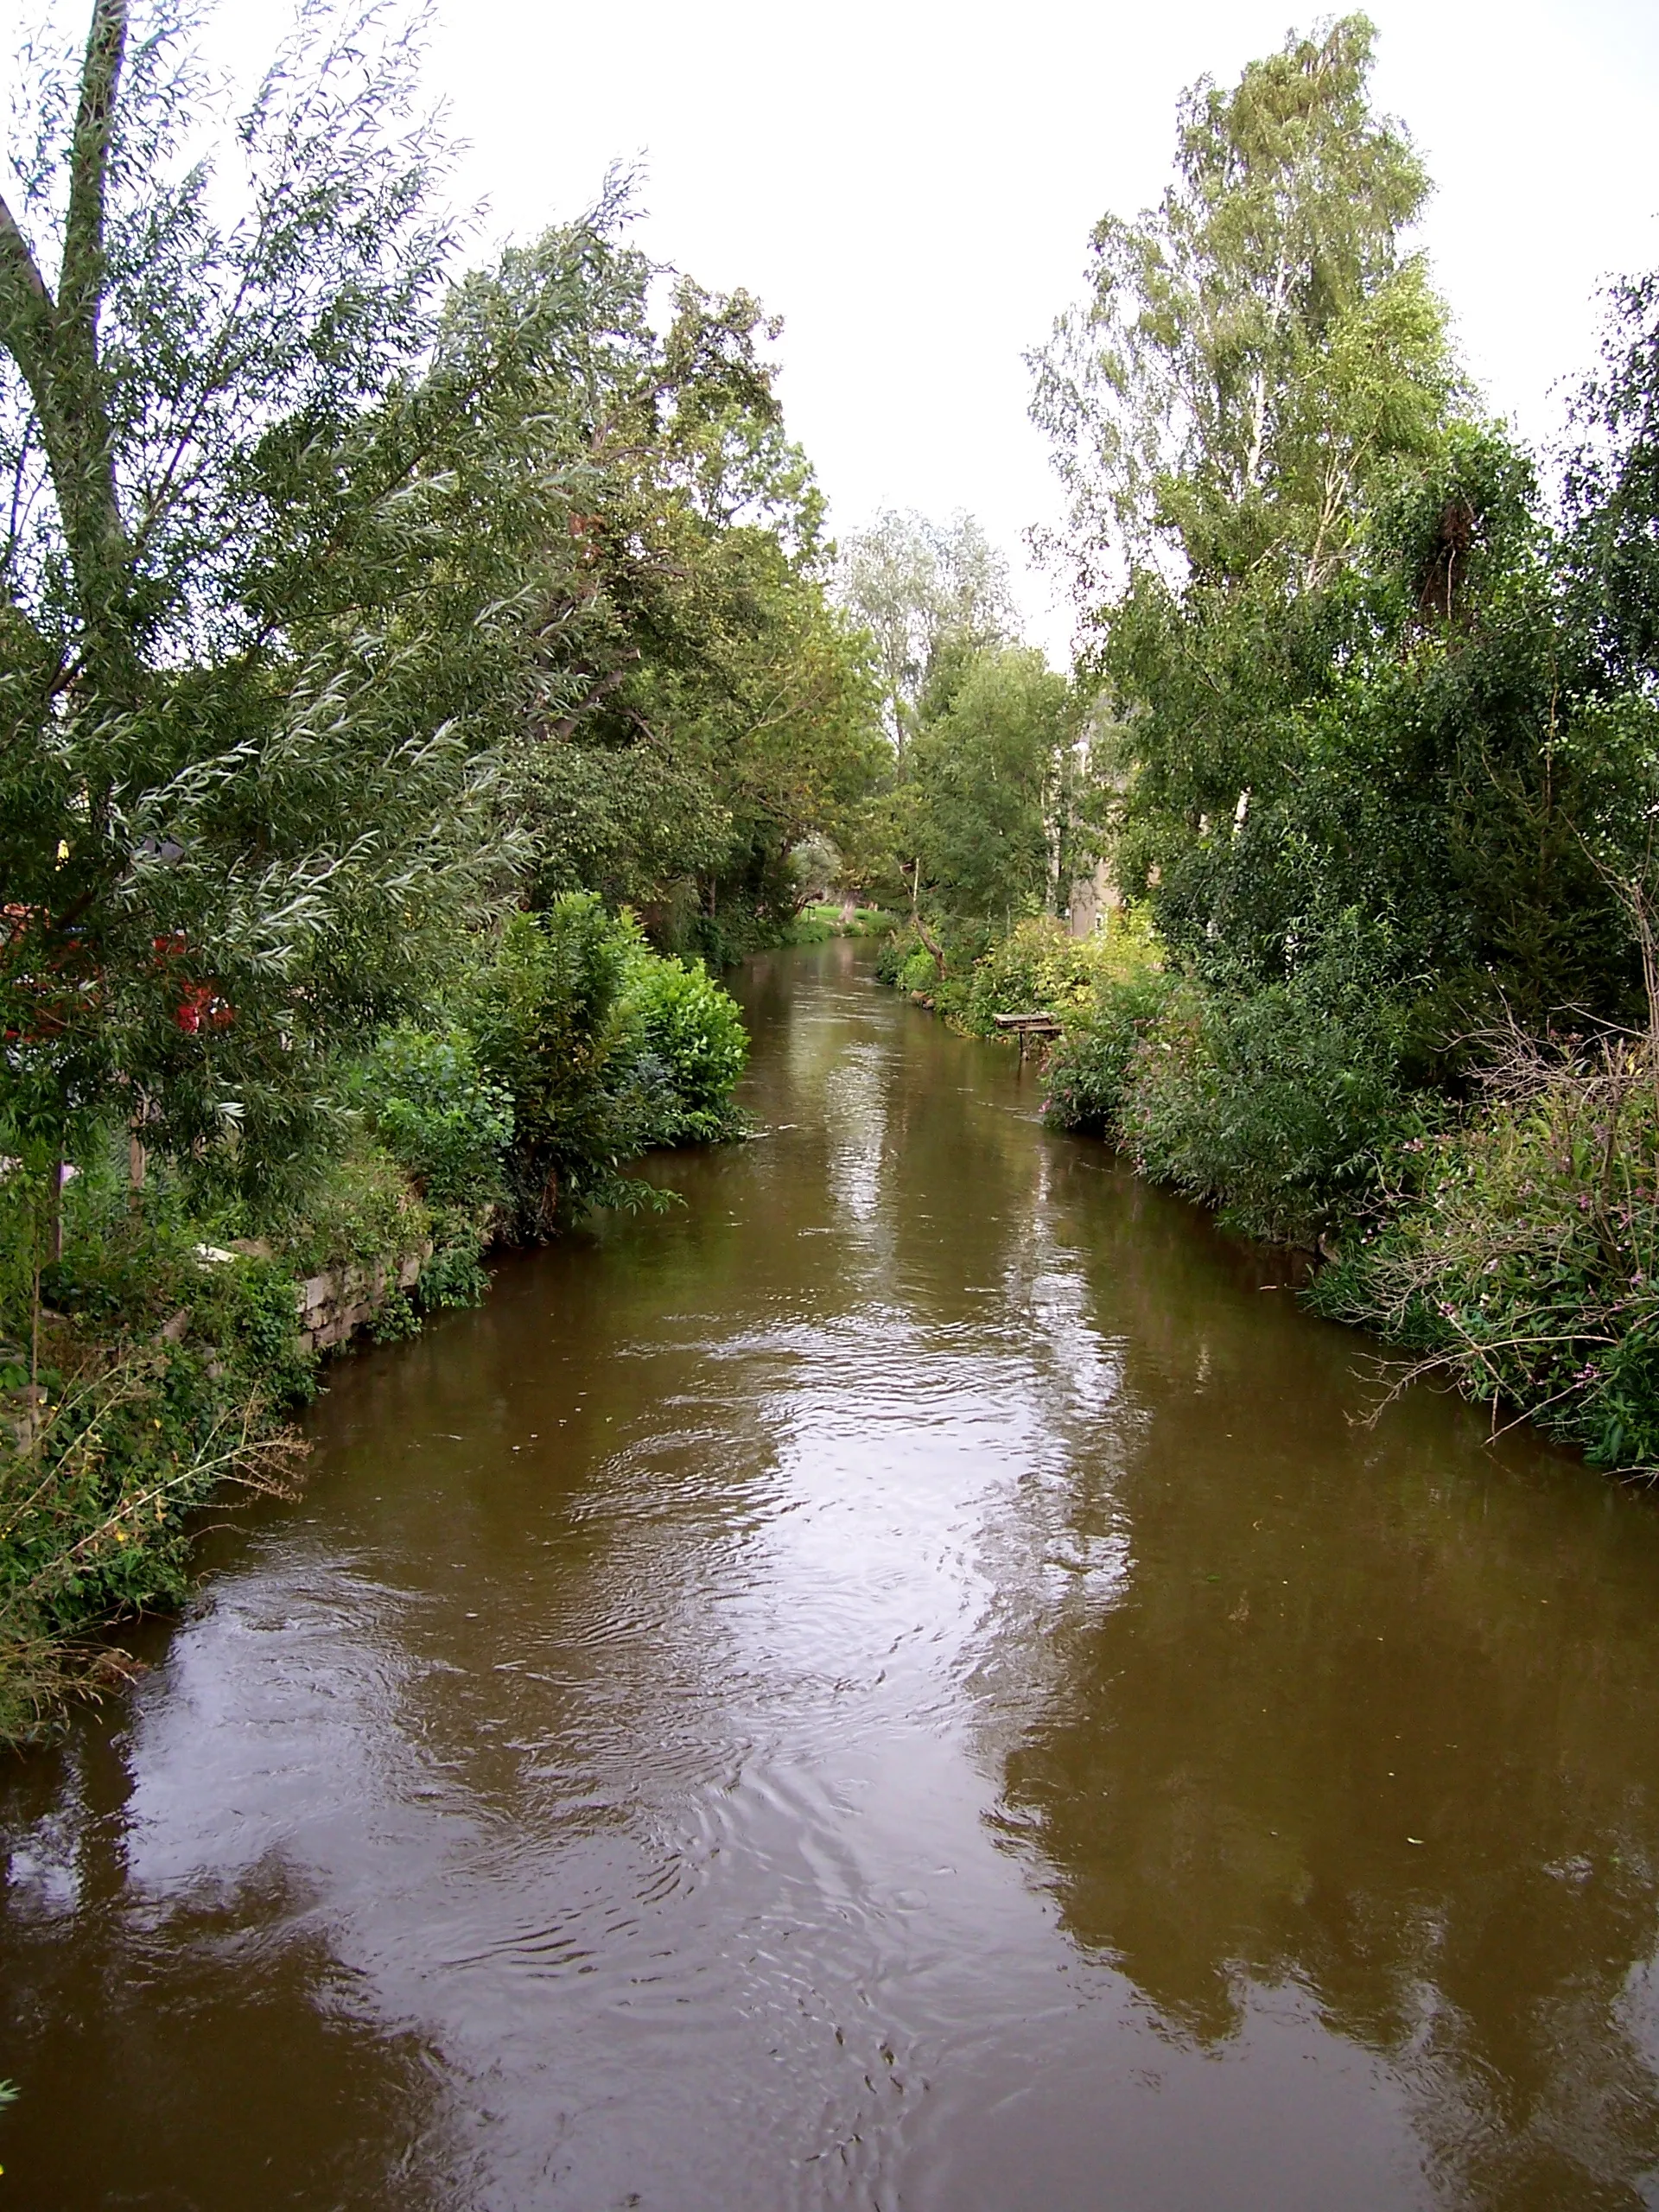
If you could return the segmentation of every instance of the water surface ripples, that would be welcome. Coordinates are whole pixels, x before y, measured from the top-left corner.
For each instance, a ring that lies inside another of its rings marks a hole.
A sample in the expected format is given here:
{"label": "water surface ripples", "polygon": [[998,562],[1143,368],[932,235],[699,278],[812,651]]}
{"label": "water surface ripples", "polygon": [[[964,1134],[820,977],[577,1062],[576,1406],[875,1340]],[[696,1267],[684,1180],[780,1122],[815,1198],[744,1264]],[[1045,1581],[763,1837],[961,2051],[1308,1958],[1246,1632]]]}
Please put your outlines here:
{"label": "water surface ripples", "polygon": [[653,1166],[688,1203],[504,1264],[486,1309],[341,1366],[315,1414],[308,1493],[212,1536],[202,1595],[182,1624],[145,1630],[149,1675],[1,1787],[0,2065],[26,2092],[0,2127],[8,2180],[29,2206],[709,2212],[957,2212],[1659,2206],[1659,1528],[1652,1509],[1521,1435],[1491,1453],[1465,1409],[1417,1394],[1367,1429],[1359,1344],[1298,1313],[1280,1266],[1123,1173],[1103,1151],[1040,1130],[1034,1077],[875,988],[861,954],[843,944],[753,962],[741,980],[755,1034],[753,1144]]}

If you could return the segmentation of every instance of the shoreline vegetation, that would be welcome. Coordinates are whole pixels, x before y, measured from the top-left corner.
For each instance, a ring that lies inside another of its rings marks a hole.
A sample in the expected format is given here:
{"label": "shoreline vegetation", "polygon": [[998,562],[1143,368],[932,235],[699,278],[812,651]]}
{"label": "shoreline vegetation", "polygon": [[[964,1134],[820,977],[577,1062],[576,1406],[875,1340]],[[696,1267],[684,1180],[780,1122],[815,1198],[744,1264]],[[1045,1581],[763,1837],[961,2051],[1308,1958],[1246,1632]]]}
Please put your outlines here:
{"label": "shoreline vegetation", "polygon": [[279,1489],[297,1477],[285,1414],[315,1387],[317,1340],[409,1333],[426,1312],[477,1300],[490,1245],[550,1236],[592,1207],[666,1203],[626,1165],[649,1148],[728,1138],[746,1043],[734,1003],[709,975],[751,947],[843,925],[838,855],[882,772],[882,731],[866,636],[836,594],[821,493],[778,404],[777,325],[747,292],[714,293],[639,250],[629,181],[610,175],[585,213],[469,266],[447,194],[453,149],[420,104],[423,17],[346,0],[302,10],[245,105],[196,49],[197,17],[162,0],[64,0],[20,49],[0,254],[0,1743],[29,1740],[57,1724],[68,1696],[120,1673],[107,1624],[183,1594],[192,1513],[226,1481]]}
{"label": "shoreline vegetation", "polygon": [[1008,1014],[1051,1013],[1062,1031],[1047,1064],[1049,1119],[1112,1141],[1149,1177],[1215,1208],[1228,1226],[1313,1255],[1308,1304],[1392,1344],[1406,1373],[1449,1382],[1506,1421],[1526,1416],[1608,1471],[1649,1480],[1659,1463],[1659,272],[1608,285],[1600,353],[1576,388],[1565,443],[1536,454],[1481,408],[1414,232],[1431,181],[1405,127],[1372,102],[1375,26],[1351,14],[1289,39],[1228,85],[1201,78],[1179,102],[1168,189],[1133,219],[1109,213],[1091,233],[1083,292],[1036,361],[1033,416],[1049,438],[1068,508],[1048,550],[1071,580],[1079,618],[1073,670],[1062,680],[1013,643],[969,533],[923,533],[894,516],[854,546],[853,594],[877,639],[896,773],[883,799],[890,862],[881,895],[909,917],[880,957],[887,979],[976,1035]]}
{"label": "shoreline vegetation", "polygon": [[1077,649],[1064,673],[1022,639],[1006,563],[975,521],[888,512],[832,543],[822,492],[780,410],[777,322],[747,291],[711,292],[637,245],[632,185],[613,174],[585,213],[471,266],[445,200],[452,150],[419,105],[421,18],[334,0],[307,9],[239,113],[166,0],[67,0],[19,58],[10,204],[0,215],[0,1743],[36,1738],[120,1664],[107,1624],[184,1592],[192,1512],[228,1480],[277,1490],[298,1478],[285,1413],[315,1388],[318,1339],[391,1338],[481,1294],[489,1247],[554,1235],[591,1207],[665,1203],[626,1166],[648,1149],[730,1138],[746,1040],[718,970],[760,946],[878,937],[884,974],[977,1034],[1001,1013],[1054,1013],[1048,1110],[1248,1230],[1319,1255],[1309,1301],[1623,1473],[1659,1471],[1659,274],[1617,283],[1562,450],[1534,454],[1481,408],[1414,232],[1431,184],[1405,126],[1373,105],[1374,26],[1345,15],[1180,100],[1169,188],[1154,207],[1095,226],[1081,295],[1033,364],[1033,400],[1065,497],[1046,551],[1073,590]]}
{"label": "shoreline vegetation", "polygon": [[967,1035],[997,1039],[996,1015],[1045,1011],[1060,1025],[1045,1065],[1044,1118],[1052,1128],[1108,1141],[1147,1177],[1214,1210],[1225,1228],[1303,1250],[1314,1264],[1300,1298],[1314,1313],[1364,1330],[1402,1353],[1388,1398],[1414,1381],[1436,1381],[1491,1408],[1494,1432],[1522,1418],[1583,1452],[1591,1467],[1645,1482],[1659,1475],[1659,1022],[1635,1033],[1611,1027],[1538,1039],[1515,1025],[1469,1040],[1478,1072],[1465,1096],[1407,1086],[1396,1061],[1365,1056],[1332,1021],[1334,993],[1322,977],[1305,999],[1287,991],[1230,999],[1169,964],[1144,908],[1116,907],[1089,938],[1072,938],[1055,918],[1028,918],[956,976],[940,980],[933,954],[915,932],[895,931],[880,949],[878,974]]}
{"label": "shoreline vegetation", "polygon": [[337,1062],[329,1135],[297,1192],[252,1200],[218,1193],[193,1162],[153,1161],[135,1190],[126,1133],[110,1129],[65,1184],[13,1169],[0,1186],[11,1236],[0,1451],[0,1737],[20,1743],[50,1731],[73,1694],[123,1679],[126,1661],[102,1631],[125,1614],[179,1604],[186,1592],[194,1516],[226,1487],[288,1496],[302,1475],[304,1448],[289,1420],[321,1386],[327,1352],[412,1337],[431,1313],[480,1301],[491,1250],[544,1239],[593,1206],[663,1208],[666,1195],[622,1170],[647,1150],[741,1138],[744,1125],[731,1100],[748,1047],[735,1004],[701,964],[653,953],[636,924],[579,893],[511,920],[472,973],[451,980],[441,1027],[391,1027],[367,1052]]}

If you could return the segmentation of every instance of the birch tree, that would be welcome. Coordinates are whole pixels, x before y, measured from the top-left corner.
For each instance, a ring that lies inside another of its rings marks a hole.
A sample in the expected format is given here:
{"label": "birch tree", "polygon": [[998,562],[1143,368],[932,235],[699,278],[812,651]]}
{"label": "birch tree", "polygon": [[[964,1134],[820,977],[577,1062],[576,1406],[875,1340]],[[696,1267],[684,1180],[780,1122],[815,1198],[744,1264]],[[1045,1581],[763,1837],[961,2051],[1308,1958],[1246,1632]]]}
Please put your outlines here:
{"label": "birch tree", "polygon": [[1050,434],[1070,503],[1064,543],[1085,601],[1096,603],[1139,566],[1211,582],[1240,579],[1262,565],[1300,588],[1325,583],[1351,553],[1365,489],[1400,459],[1429,448],[1454,389],[1442,308],[1406,238],[1429,194],[1426,171],[1402,125],[1374,111],[1369,92],[1375,30],[1357,14],[1250,64],[1230,90],[1200,79],[1179,105],[1174,179],[1157,206],[1132,220],[1106,214],[1090,237],[1087,297],[1060,321],[1049,347],[1037,359],[1033,416]]}
{"label": "birch tree", "polygon": [[974,517],[962,512],[941,525],[912,511],[884,510],[862,531],[851,535],[842,548],[837,580],[838,595],[874,640],[875,670],[882,690],[884,721],[898,770],[902,776],[924,690],[933,675],[941,649],[948,645],[972,650],[1010,640],[1018,630],[1006,562]]}

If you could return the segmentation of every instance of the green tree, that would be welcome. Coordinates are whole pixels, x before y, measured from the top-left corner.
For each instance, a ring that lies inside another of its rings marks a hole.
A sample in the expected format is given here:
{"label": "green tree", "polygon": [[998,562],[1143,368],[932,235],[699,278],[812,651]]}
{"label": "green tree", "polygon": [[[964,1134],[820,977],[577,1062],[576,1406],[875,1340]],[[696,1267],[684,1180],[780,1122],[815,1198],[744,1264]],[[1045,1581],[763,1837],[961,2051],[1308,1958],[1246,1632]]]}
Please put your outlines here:
{"label": "green tree", "polygon": [[942,526],[913,512],[884,510],[867,530],[851,535],[842,550],[836,574],[836,594],[872,639],[885,728],[901,779],[925,690],[933,679],[940,652],[1007,641],[1017,631],[1006,562],[974,518],[961,512]]}
{"label": "green tree", "polygon": [[[481,825],[487,748],[430,702],[430,678],[459,633],[433,634],[431,559],[453,486],[429,472],[431,415],[410,397],[448,231],[430,211],[443,149],[412,114],[414,50],[366,21],[308,16],[233,129],[207,97],[181,21],[163,6],[134,19],[124,0],[97,0],[79,71],[49,59],[37,68],[12,162],[23,187],[18,208],[0,206],[0,461],[14,491],[0,565],[6,669],[0,693],[0,854],[10,927],[3,960],[10,1118],[143,1109],[156,1141],[182,1147],[235,1134],[245,1169],[290,1154],[330,1042],[406,1000],[442,935],[487,892],[491,861]],[[197,146],[215,124],[244,166],[239,190]],[[499,636],[480,594],[467,612]]]}
{"label": "green tree", "polygon": [[[1560,561],[1530,463],[1499,431],[1457,413],[1463,395],[1439,305],[1402,238],[1427,188],[1404,132],[1369,107],[1371,27],[1356,16],[1249,67],[1230,93],[1203,82],[1182,104],[1176,182],[1152,215],[1098,229],[1094,302],[1060,332],[1038,392],[1074,494],[1072,547],[1083,589],[1096,594],[1094,659],[1117,707],[1101,765],[1115,798],[1116,863],[1124,888],[1150,893],[1166,939],[1214,986],[1246,992],[1293,975],[1361,914],[1370,922],[1380,986],[1421,999],[1425,1041],[1489,1017],[1498,993],[1532,1019],[1564,1006],[1616,1007],[1630,984],[1628,935],[1591,853],[1629,791],[1640,740],[1630,711],[1606,705],[1607,669],[1564,601]],[[1630,386],[1614,381],[1613,411],[1636,420]]]}
{"label": "green tree", "polygon": [[626,710],[694,772],[725,828],[717,852],[698,871],[696,886],[704,941],[716,955],[731,941],[720,919],[754,916],[768,927],[786,919],[795,902],[787,855],[803,839],[820,832],[841,842],[884,766],[877,702],[861,635],[829,600],[814,564],[791,554],[773,533],[752,525],[715,531],[694,521],[686,531],[670,618],[626,689]]}
{"label": "green tree", "polygon": [[862,638],[826,598],[820,496],[804,457],[786,435],[763,346],[777,332],[748,296],[714,296],[683,282],[666,332],[650,319],[652,264],[592,227],[559,234],[467,280],[445,322],[486,359],[543,315],[548,296],[572,294],[561,349],[534,348],[515,365],[514,417],[533,427],[538,476],[569,486],[569,507],[546,545],[524,549],[550,579],[537,620],[544,688],[505,741],[512,766],[506,809],[532,842],[531,894],[540,902],[579,886],[671,915],[686,907],[715,932],[728,906],[740,915],[777,905],[788,847],[815,830],[835,834],[879,766],[879,730]]}
{"label": "green tree", "polygon": [[1249,66],[1230,92],[1203,79],[1184,97],[1179,114],[1175,179],[1158,207],[1132,222],[1108,214],[1092,233],[1089,299],[1064,319],[1036,365],[1035,419],[1049,431],[1071,505],[1067,545],[1086,604],[1148,563],[1201,582],[1239,582],[1265,564],[1286,584],[1306,589],[1327,581],[1352,554],[1367,489],[1402,459],[1429,451],[1456,385],[1446,346],[1444,310],[1402,238],[1427,198],[1427,176],[1401,125],[1375,114],[1368,97],[1375,29],[1356,14]]}
{"label": "green tree", "polygon": [[[140,1116],[149,1143],[212,1156],[248,1179],[297,1169],[337,1046],[422,1006],[468,932],[528,886],[537,899],[590,883],[614,899],[729,893],[753,906],[803,830],[834,824],[869,773],[876,732],[861,639],[825,600],[817,491],[784,428],[760,346],[776,333],[751,299],[680,285],[666,330],[651,315],[654,265],[623,242],[627,185],[613,178],[592,214],[443,288],[453,236],[431,211],[443,149],[411,115],[415,48],[364,18],[311,14],[235,125],[206,100],[181,22],[99,0],[79,70],[36,74],[20,208],[0,221],[0,456],[16,490],[0,556],[0,831],[9,1121],[58,1132],[113,1114]],[[245,165],[240,191],[197,148],[214,130]]]}
{"label": "green tree", "polygon": [[1002,645],[967,656],[936,689],[931,712],[914,741],[910,823],[918,900],[941,914],[999,924],[1053,906],[1058,891],[1054,819],[1063,763],[1071,752],[1077,721],[1072,686],[1031,648]]}

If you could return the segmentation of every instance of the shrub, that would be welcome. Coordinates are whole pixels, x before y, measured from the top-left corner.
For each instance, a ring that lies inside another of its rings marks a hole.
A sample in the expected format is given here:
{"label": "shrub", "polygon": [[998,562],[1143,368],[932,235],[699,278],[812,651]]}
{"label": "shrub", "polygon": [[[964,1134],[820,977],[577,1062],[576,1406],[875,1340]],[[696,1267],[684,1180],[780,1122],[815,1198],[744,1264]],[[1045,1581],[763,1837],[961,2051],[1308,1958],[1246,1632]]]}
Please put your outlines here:
{"label": "shrub", "polygon": [[1137,976],[1096,983],[1090,999],[1070,1018],[1047,1065],[1044,1116],[1052,1127],[1097,1135],[1116,1136],[1126,1097],[1128,1072],[1138,1049],[1162,1014],[1173,988],[1173,980],[1157,969],[1148,968]]}
{"label": "shrub", "polygon": [[293,1274],[289,1267],[274,1260],[243,1258],[205,1268],[191,1306],[191,1336],[199,1343],[213,1345],[223,1377],[254,1395],[264,1407],[279,1410],[307,1402],[316,1394],[316,1357],[301,1350],[297,1331]]}
{"label": "shrub", "polygon": [[733,967],[751,953],[788,942],[791,914],[788,908],[772,913],[737,906],[712,915],[697,908],[683,925],[675,939],[677,949],[694,957],[702,957],[714,971]]}
{"label": "shrub", "polygon": [[346,1095],[395,1159],[416,1177],[425,1197],[435,1206],[478,1207],[504,1195],[504,1160],[513,1135],[512,1100],[505,1087],[480,1073],[472,1038],[458,1029],[442,1034],[404,1026],[386,1033],[347,1077]]}
{"label": "shrub", "polygon": [[731,1096],[747,1063],[749,1040],[731,995],[711,979],[701,962],[687,963],[641,951],[636,959],[623,1001],[637,1052],[635,1088],[641,1104],[638,1136],[647,1146],[714,1141],[734,1133],[738,1125]]}
{"label": "shrub", "polygon": [[818,906],[808,906],[797,914],[784,931],[784,941],[790,946],[801,947],[819,945],[830,942],[838,932],[834,909],[826,910]]}
{"label": "shrub", "polygon": [[488,1288],[488,1276],[483,1266],[476,1236],[439,1245],[422,1269],[414,1296],[422,1312],[478,1306]]}
{"label": "shrub", "polygon": [[71,1640],[123,1612],[182,1597],[190,1535],[188,1516],[229,1478],[264,1489],[279,1489],[296,1446],[276,1429],[267,1401],[215,1373],[216,1362],[198,1350],[162,1343],[89,1345],[56,1318],[51,1330],[52,1386],[33,1437],[20,1446],[9,1423],[0,1427],[0,1738],[18,1740],[43,1732],[87,1660],[118,1665],[118,1655],[75,1650]]}
{"label": "shrub", "polygon": [[[125,1131],[107,1130],[85,1147],[86,1167],[62,1194],[63,1255],[43,1267],[38,1309],[32,1287],[7,1277],[0,1372],[0,1739],[29,1736],[48,1723],[86,1663],[116,1663],[107,1647],[77,1647],[75,1641],[123,1611],[175,1601],[183,1591],[191,1514],[225,1478],[273,1478],[287,1451],[280,1433],[281,1409],[311,1392],[315,1363],[297,1350],[293,1281],[286,1268],[261,1258],[203,1259],[204,1224],[191,1217],[181,1177],[164,1161],[156,1163],[137,1205],[126,1189]],[[0,1211],[10,1229],[33,1205],[16,1177],[0,1179]]]}
{"label": "shrub", "polygon": [[881,941],[875,957],[874,970],[878,981],[891,988],[900,988],[901,975],[906,963],[919,948],[919,942],[907,925],[899,925]]}
{"label": "shrub", "polygon": [[[126,1132],[105,1131],[104,1141],[87,1148],[86,1167],[65,1187],[62,1202],[62,1254],[41,1268],[42,1310],[79,1363],[99,1344],[107,1351],[154,1344],[168,1324],[181,1328],[192,1352],[209,1358],[225,1382],[255,1391],[270,1407],[302,1401],[313,1393],[312,1362],[296,1350],[293,1269],[276,1259],[245,1255],[214,1262],[203,1258],[203,1248],[223,1250],[223,1241],[245,1226],[233,1208],[205,1221],[192,1211],[190,1189],[170,1162],[155,1161],[136,1204],[126,1183]],[[22,1347],[33,1329],[29,1303],[10,1286],[0,1318],[0,1335]],[[10,1179],[0,1179],[0,1228],[9,1227],[21,1196]]]}
{"label": "shrub", "polygon": [[1084,938],[1072,937],[1060,920],[1047,915],[1023,920],[975,963],[966,1023],[976,1034],[993,1034],[995,1014],[1043,1010],[1060,1015],[1084,1014],[1096,989],[1160,965],[1160,955],[1148,921],[1140,911],[1123,909],[1112,918],[1109,927]]}
{"label": "shrub", "polygon": [[621,1096],[628,1074],[628,1027],[620,1004],[639,949],[638,930],[614,918],[591,893],[570,893],[542,913],[513,913],[481,968],[463,988],[459,1011],[474,1041],[478,1067],[511,1101],[516,1135],[508,1174],[513,1210],[521,1230],[538,1235],[582,1205],[619,1194],[618,1162],[637,1149],[637,1130]]}
{"label": "shrub", "polygon": [[[922,993],[932,1001],[938,1010],[960,1020],[967,1007],[974,965],[986,952],[992,940],[988,925],[968,918],[944,916],[928,922],[925,935],[914,919],[895,931],[877,956],[877,978],[910,993]],[[931,948],[936,944],[944,957],[943,972]]]}
{"label": "shrub", "polygon": [[370,1268],[417,1249],[431,1234],[432,1217],[400,1162],[375,1138],[359,1131],[346,1148],[320,1162],[308,1188],[298,1193],[283,1213],[270,1216],[264,1224],[271,1242],[293,1273],[302,1275],[348,1267]]}
{"label": "shrub", "polygon": [[898,988],[907,993],[931,993],[938,988],[940,982],[937,963],[930,951],[918,944],[907,955],[898,970],[895,979]]}
{"label": "shrub", "polygon": [[1325,1316],[1371,1327],[1419,1355],[1412,1373],[1441,1374],[1474,1400],[1516,1406],[1608,1468],[1659,1470],[1659,1105],[1652,1044],[1610,1037],[1551,1050],[1514,1037],[1486,1077],[1485,1095],[1456,1128],[1408,1141],[1395,1153],[1385,1202],[1370,1231],[1313,1283],[1309,1301]]}
{"label": "shrub", "polygon": [[382,1344],[405,1340],[420,1333],[421,1321],[416,1306],[404,1292],[394,1289],[382,1302],[369,1325],[370,1333],[374,1342]]}
{"label": "shrub", "polygon": [[1122,1136],[1145,1173],[1220,1207],[1227,1223],[1249,1234],[1313,1246],[1376,1192],[1387,1148],[1421,1127],[1421,1116],[1398,1078],[1404,1015],[1378,979],[1379,962],[1357,918],[1347,917],[1285,981],[1239,995],[1186,982],[1173,992],[1130,1059],[1119,1122]]}
{"label": "shrub", "polygon": [[632,916],[611,916],[594,896],[572,893],[540,914],[516,913],[460,1000],[461,1017],[474,1039],[477,1069],[511,1101],[514,1134],[507,1179],[518,1226],[537,1235],[587,1204],[660,1205],[670,1201],[648,1185],[620,1177],[619,1165],[651,1146],[709,1139],[734,1133],[731,1092],[745,1063],[748,1044],[734,1003],[699,963],[662,958],[651,951]]}
{"label": "shrub", "polygon": [[[129,1189],[127,1130],[92,1125],[82,1132],[82,1170],[59,1199],[54,1150],[0,1172],[0,1740],[39,1732],[85,1668],[74,1639],[128,1611],[182,1595],[191,1513],[226,1479],[276,1484],[290,1449],[279,1416],[315,1389],[316,1357],[299,1350],[294,1277],[346,1266],[371,1271],[434,1243],[413,1298],[394,1290],[381,1301],[372,1332],[383,1343],[414,1333],[420,1313],[478,1301],[486,1287],[480,1249],[505,1198],[518,1225],[537,1234],[582,1203],[666,1204],[657,1192],[617,1175],[618,1161],[645,1146],[722,1136],[737,1126],[730,1098],[748,1049],[736,1005],[699,964],[658,959],[633,922],[575,894],[542,915],[516,914],[456,993],[454,1027],[386,1031],[334,1084],[334,1112],[258,1199],[216,1193],[188,1159],[155,1158],[141,1193]],[[64,1250],[50,1257],[60,1206]]]}

